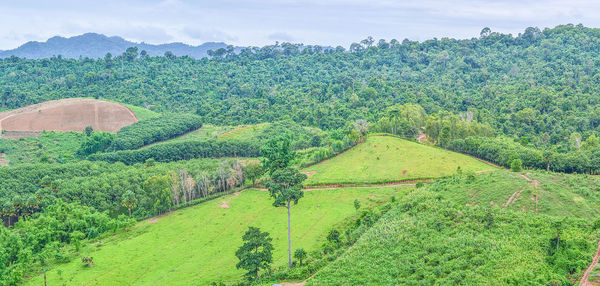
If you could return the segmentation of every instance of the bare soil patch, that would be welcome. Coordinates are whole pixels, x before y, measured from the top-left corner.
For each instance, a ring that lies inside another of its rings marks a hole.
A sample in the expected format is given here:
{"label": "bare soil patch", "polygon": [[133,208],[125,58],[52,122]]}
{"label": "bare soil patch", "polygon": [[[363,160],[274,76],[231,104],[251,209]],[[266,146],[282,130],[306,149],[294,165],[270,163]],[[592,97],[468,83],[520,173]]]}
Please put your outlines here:
{"label": "bare soil patch", "polygon": [[219,207],[224,208],[230,208],[230,206],[228,204],[232,198],[234,198],[238,196],[239,196],[239,192],[235,192],[234,194],[235,195],[229,198],[230,199],[223,200],[221,205],[219,205]]}
{"label": "bare soil patch", "polygon": [[582,277],[579,284],[580,286],[589,285],[598,285],[598,283],[593,283],[588,280],[591,272],[595,267],[597,264],[600,257],[600,242],[599,240],[597,250],[589,267],[587,268]]}
{"label": "bare soil patch", "polygon": [[116,132],[123,127],[137,122],[138,120],[134,113],[128,108],[119,104],[105,101],[90,99],[73,98],[69,99],[56,100],[28,106],[18,109],[0,113],[0,129],[11,131],[82,131],[88,126],[92,126],[93,130],[101,131]]}

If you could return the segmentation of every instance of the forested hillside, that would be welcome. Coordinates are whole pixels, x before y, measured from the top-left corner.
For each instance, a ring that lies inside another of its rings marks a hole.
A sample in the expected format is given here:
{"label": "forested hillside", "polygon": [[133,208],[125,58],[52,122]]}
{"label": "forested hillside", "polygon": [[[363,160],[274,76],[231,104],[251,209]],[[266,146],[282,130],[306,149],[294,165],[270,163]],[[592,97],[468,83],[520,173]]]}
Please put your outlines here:
{"label": "forested hillside", "polygon": [[342,47],[327,50],[317,46],[303,47],[287,43],[259,48],[247,48],[237,53],[224,49],[211,52],[213,58],[197,60],[187,57],[147,57],[132,49],[122,55],[108,56],[99,60],[89,59],[76,60],[56,58],[37,60],[9,58],[0,61],[0,104],[5,108],[14,108],[51,99],[84,96],[100,97],[147,107],[160,111],[178,111],[195,112],[203,117],[205,123],[234,124],[265,122],[287,117],[303,124],[327,129],[343,125],[346,120],[363,119],[375,121],[382,116],[385,107],[398,103],[418,103],[429,113],[446,110],[456,113],[471,111],[468,116],[491,125],[507,134],[532,137],[536,140],[557,142],[577,131],[582,132],[596,129],[600,124],[599,97],[593,96],[599,92],[600,73],[597,54],[600,49],[600,30],[581,26],[565,25],[550,29],[529,28],[517,36],[495,33],[485,28],[478,37],[464,40],[448,39],[433,39],[422,42],[366,39],[353,45],[347,50]]}
{"label": "forested hillside", "polygon": [[[0,166],[0,194],[0,285],[39,284],[103,284],[116,281],[126,284],[174,283],[228,285],[263,285],[297,280],[320,285],[355,284],[523,284],[528,283],[564,285],[589,278],[582,273],[588,268],[597,242],[599,191],[600,151],[600,29],[566,25],[550,29],[529,28],[515,36],[483,29],[477,37],[461,40],[444,38],[422,41],[364,39],[346,49],[285,43],[257,48],[208,50],[208,58],[179,57],[170,52],[155,57],[133,46],[98,59],[55,57],[35,60],[12,57],[0,59],[0,112],[60,98],[95,98],[127,104],[137,123],[107,131],[86,124],[69,133],[41,131],[22,139],[0,122]],[[46,115],[45,111],[31,106],[32,114]],[[251,245],[262,244],[261,254]],[[155,270],[148,277],[149,262]]]}

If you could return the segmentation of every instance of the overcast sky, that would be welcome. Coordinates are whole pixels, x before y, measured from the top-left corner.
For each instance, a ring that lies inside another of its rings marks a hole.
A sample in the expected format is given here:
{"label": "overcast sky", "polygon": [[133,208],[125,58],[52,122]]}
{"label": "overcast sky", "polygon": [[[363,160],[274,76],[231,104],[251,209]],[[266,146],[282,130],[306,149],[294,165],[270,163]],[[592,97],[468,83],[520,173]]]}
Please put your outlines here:
{"label": "overcast sky", "polygon": [[411,1],[395,0],[313,0],[300,1],[292,0],[219,0],[201,1],[179,0],[98,0],[94,1],[74,0],[0,0],[0,49],[12,49],[30,40],[43,41],[52,36],[73,36],[88,32],[102,33],[111,36],[120,36],[131,41],[152,43],[181,42],[196,45],[209,41],[220,41],[241,46],[261,46],[283,41],[348,47],[350,43],[359,41],[370,35],[375,38],[423,40],[435,37],[471,38],[479,35],[480,30],[486,26],[497,32],[517,34],[529,26],[553,27],[559,24],[580,23],[590,27],[600,27],[600,1],[566,0],[558,1],[514,0],[494,1],[472,0],[448,1],[428,0]]}

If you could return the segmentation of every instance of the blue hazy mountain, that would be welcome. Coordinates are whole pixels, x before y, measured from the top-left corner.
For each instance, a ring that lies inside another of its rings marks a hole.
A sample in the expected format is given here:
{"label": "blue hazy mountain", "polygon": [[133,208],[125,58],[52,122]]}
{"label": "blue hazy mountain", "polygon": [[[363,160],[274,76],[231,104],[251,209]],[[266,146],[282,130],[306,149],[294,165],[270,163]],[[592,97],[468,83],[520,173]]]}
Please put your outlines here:
{"label": "blue hazy mountain", "polygon": [[214,50],[227,47],[227,44],[220,42],[208,42],[198,46],[193,46],[182,43],[152,44],[131,42],[117,36],[108,37],[102,34],[91,33],[81,35],[68,38],[57,36],[51,38],[44,42],[31,41],[26,43],[15,49],[10,50],[0,51],[0,58],[4,58],[12,56],[35,59],[44,58],[49,58],[60,55],[65,58],[77,58],[81,57],[98,58],[104,57],[107,53],[111,53],[113,56],[121,54],[129,47],[136,46],[140,51],[144,50],[151,56],[163,56],[165,52],[169,51],[178,56],[182,56],[187,55],[194,58],[198,58],[207,57],[207,50]]}

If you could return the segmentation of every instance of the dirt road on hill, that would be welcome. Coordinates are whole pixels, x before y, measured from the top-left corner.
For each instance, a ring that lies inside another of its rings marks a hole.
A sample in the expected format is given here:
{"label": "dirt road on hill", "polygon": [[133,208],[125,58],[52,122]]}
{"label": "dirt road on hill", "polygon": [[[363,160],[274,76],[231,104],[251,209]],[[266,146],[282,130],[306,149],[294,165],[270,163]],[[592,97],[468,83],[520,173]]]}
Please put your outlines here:
{"label": "dirt road on hill", "polygon": [[599,240],[597,250],[590,265],[586,270],[580,281],[579,285],[582,286],[593,285],[597,285],[600,283],[593,283],[588,280],[591,272],[596,266],[600,257],[600,242]]}

